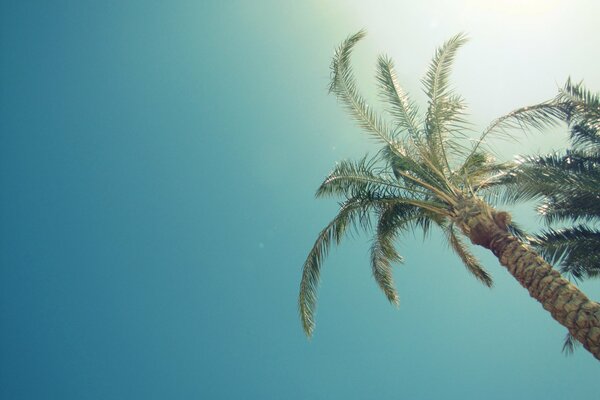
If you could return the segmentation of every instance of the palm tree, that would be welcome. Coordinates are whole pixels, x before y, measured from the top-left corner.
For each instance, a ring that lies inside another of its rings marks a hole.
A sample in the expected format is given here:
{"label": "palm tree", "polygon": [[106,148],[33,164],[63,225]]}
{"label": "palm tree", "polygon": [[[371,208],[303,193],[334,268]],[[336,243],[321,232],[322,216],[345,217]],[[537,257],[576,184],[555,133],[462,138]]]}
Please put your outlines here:
{"label": "palm tree", "polygon": [[516,166],[498,179],[497,183],[503,191],[503,200],[509,202],[533,200],[539,201],[537,209],[549,226],[567,222],[573,226],[562,228],[549,228],[534,236],[531,243],[550,263],[558,266],[561,272],[577,280],[600,276],[600,253],[589,250],[600,249],[600,231],[592,225],[600,222],[600,152],[600,96],[589,92],[580,84],[573,84],[569,79],[555,100],[556,107],[564,112],[564,118],[570,126],[570,137],[572,148],[560,153],[543,156],[530,156],[521,158]]}
{"label": "palm tree", "polygon": [[338,163],[317,191],[317,197],[342,196],[338,214],[319,234],[304,264],[299,295],[299,311],[305,333],[310,336],[313,332],[320,268],[331,244],[338,244],[351,227],[373,230],[374,238],[371,248],[371,266],[374,278],[391,303],[398,304],[398,297],[393,281],[391,265],[402,259],[393,245],[399,234],[406,230],[439,228],[469,271],[485,285],[492,286],[492,279],[471,252],[464,238],[491,251],[509,271],[545,309],[596,357],[600,360],[600,304],[589,300],[580,290],[565,279],[531,248],[515,236],[509,213],[495,210],[478,195],[498,174],[509,169],[510,165],[496,163],[486,150],[485,139],[493,135],[506,134],[508,128],[524,125],[542,127],[552,122],[557,115],[556,108],[545,102],[515,111],[491,123],[473,144],[468,143],[463,99],[451,91],[448,80],[450,69],[457,51],[467,40],[463,34],[456,35],[438,49],[422,82],[428,99],[428,106],[422,119],[415,103],[411,101],[398,83],[392,61],[386,55],[378,58],[377,79],[382,98],[392,119],[390,124],[378,116],[358,92],[350,62],[351,50],[366,33],[361,31],[346,39],[336,51],[331,65],[332,77],[330,92],[334,93],[364,130],[383,145],[374,157]]}

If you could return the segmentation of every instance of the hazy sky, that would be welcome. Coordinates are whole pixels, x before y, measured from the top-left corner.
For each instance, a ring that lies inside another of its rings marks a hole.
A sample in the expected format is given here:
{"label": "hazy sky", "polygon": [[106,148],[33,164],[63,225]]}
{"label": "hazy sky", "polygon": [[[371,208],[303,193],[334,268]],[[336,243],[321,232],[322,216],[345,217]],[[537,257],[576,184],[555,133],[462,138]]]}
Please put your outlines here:
{"label": "hazy sky", "polygon": [[[458,55],[453,76],[454,87],[466,98],[476,128],[514,108],[551,98],[569,75],[599,91],[597,3],[593,1],[456,1],[169,1],[78,1],[2,2],[0,6],[0,350],[0,397],[8,399],[389,399],[579,399],[597,397],[600,366],[584,349],[567,358],[560,352],[565,332],[489,254],[478,252],[497,282],[491,291],[475,281],[435,234],[426,241],[408,235],[399,246],[407,262],[394,271],[402,304],[398,310],[390,306],[370,276],[368,237],[359,235],[331,253],[324,266],[315,335],[309,342],[301,332],[296,299],[302,264],[315,236],[336,212],[336,201],[314,200],[314,191],[337,160],[358,157],[373,145],[352,123],[334,98],[326,94],[333,49],[350,34],[364,27],[370,33],[356,50],[355,66],[361,89],[373,99],[375,56],[383,51],[394,58],[402,85],[419,100],[423,99],[419,82],[436,47],[456,32],[467,32],[471,40]],[[557,149],[564,144],[564,133],[530,135],[519,144],[502,143],[502,158],[529,151]],[[515,213],[524,224],[535,229],[538,220],[527,207]],[[582,285],[589,297],[600,299],[600,285],[596,282]]]}

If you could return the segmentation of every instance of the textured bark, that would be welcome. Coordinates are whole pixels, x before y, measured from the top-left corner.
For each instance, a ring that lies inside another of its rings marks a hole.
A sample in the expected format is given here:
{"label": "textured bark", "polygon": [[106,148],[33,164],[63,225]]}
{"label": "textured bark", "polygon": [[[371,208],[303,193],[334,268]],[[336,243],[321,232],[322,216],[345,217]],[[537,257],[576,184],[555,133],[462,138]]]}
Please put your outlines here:
{"label": "textured bark", "polygon": [[553,318],[568,329],[571,334],[595,357],[600,361],[600,304],[588,299],[585,294],[567,280],[532,249],[509,233],[506,226],[510,221],[510,216],[506,213],[496,211],[477,198],[466,198],[461,201],[455,210],[455,220],[465,234],[470,238],[473,243],[490,249],[499,260],[529,293],[534,298],[542,304],[543,308],[550,312]]}

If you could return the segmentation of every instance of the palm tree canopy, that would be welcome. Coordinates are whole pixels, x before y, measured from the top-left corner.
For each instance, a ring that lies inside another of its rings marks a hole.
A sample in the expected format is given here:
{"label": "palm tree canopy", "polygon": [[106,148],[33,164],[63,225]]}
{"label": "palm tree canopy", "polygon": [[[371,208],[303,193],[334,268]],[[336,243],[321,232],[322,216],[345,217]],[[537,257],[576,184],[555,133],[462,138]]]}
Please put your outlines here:
{"label": "palm tree canopy", "polygon": [[[372,231],[371,262],[373,277],[390,302],[397,305],[400,301],[393,282],[392,264],[403,260],[394,245],[403,232],[420,229],[426,232],[433,226],[440,228],[451,247],[463,262],[469,272],[487,286],[492,286],[492,278],[476,259],[463,239],[466,228],[463,222],[469,217],[469,199],[474,199],[479,191],[488,187],[498,174],[507,171],[512,165],[495,162],[486,146],[486,139],[493,136],[509,134],[511,128],[525,126],[544,127],[555,123],[560,111],[547,102],[519,109],[494,121],[474,140],[468,140],[472,131],[465,118],[466,107],[463,99],[453,92],[449,83],[449,74],[458,49],[467,42],[465,34],[458,34],[446,42],[436,51],[422,82],[428,101],[426,110],[423,114],[399,84],[392,60],[384,54],[378,58],[376,80],[389,120],[381,118],[359,93],[350,63],[350,56],[354,46],[366,35],[363,30],[349,37],[336,49],[331,66],[332,77],[330,88],[362,129],[383,146],[375,156],[355,161],[340,161],[317,190],[317,197],[334,196],[341,199],[339,212],[319,234],[304,264],[299,295],[299,310],[305,333],[310,336],[314,328],[314,319],[321,266],[332,244],[338,244],[350,228]],[[507,214],[503,212],[502,223],[510,223]]]}

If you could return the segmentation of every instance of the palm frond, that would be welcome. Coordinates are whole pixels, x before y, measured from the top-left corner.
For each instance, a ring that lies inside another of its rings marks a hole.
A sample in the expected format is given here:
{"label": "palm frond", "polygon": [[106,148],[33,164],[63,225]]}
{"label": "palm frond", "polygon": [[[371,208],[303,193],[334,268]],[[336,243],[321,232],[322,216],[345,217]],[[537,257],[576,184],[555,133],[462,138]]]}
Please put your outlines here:
{"label": "palm frond", "polygon": [[395,249],[394,242],[399,229],[411,219],[413,214],[419,210],[416,207],[402,204],[391,204],[381,210],[378,221],[376,233],[371,249],[371,263],[373,276],[375,280],[388,299],[392,304],[399,305],[399,298],[394,284],[391,264],[394,262],[402,262],[402,258]]}
{"label": "palm frond", "polygon": [[330,86],[330,92],[335,94],[358,124],[376,139],[391,146],[395,146],[391,130],[387,125],[373,110],[359,93],[356,85],[353,71],[350,64],[350,58],[352,50],[356,43],[366,35],[366,31],[362,30],[348,37],[336,50],[332,61],[331,68],[332,76]]}
{"label": "palm frond", "polygon": [[548,229],[541,232],[533,238],[532,244],[548,262],[557,266],[562,272],[576,279],[588,278],[600,276],[600,253],[596,250],[600,248],[600,231],[583,225],[578,225],[573,227],[558,229]]}
{"label": "palm frond", "polygon": [[460,237],[456,233],[454,226],[450,224],[445,231],[450,245],[454,252],[458,255],[469,272],[476,278],[485,285],[489,287],[493,287],[493,280],[490,275],[480,264],[475,256],[468,250],[466,245]]}
{"label": "palm frond", "polygon": [[584,152],[590,155],[600,156],[600,94],[591,92],[585,88],[581,82],[574,84],[569,77],[564,87],[560,91],[557,100],[564,104],[567,123],[571,126],[570,138],[574,149]]}
{"label": "palm frond", "polygon": [[391,196],[406,192],[419,193],[425,193],[412,186],[406,186],[398,183],[394,176],[376,168],[375,165],[376,159],[368,159],[365,157],[356,162],[346,161],[338,162],[335,167],[318,189],[316,193],[316,197],[322,197],[336,195],[342,195],[348,198],[356,195],[361,192],[376,191],[382,196]]}
{"label": "palm frond", "polygon": [[441,47],[437,49],[425,77],[422,80],[427,95],[430,100],[430,104],[434,104],[441,98],[445,97],[451,93],[449,85],[449,77],[452,65],[455,59],[456,53],[459,48],[466,43],[468,39],[465,34],[460,33],[447,40]]}
{"label": "palm frond", "polygon": [[412,101],[399,84],[392,60],[388,56],[381,55],[378,59],[377,79],[381,90],[381,97],[388,105],[388,111],[394,118],[398,132],[406,131],[410,139],[415,143],[420,143],[420,130],[418,122],[419,111],[417,105]]}
{"label": "palm frond", "polygon": [[565,119],[565,111],[563,106],[553,101],[547,101],[531,106],[523,107],[515,110],[495,120],[483,131],[474,145],[470,153],[465,162],[468,162],[470,157],[473,157],[486,142],[488,138],[495,137],[509,139],[514,139],[514,134],[510,131],[517,130],[526,131],[532,128],[540,130],[558,125],[560,121]]}
{"label": "palm frond", "polygon": [[588,205],[593,207],[596,199],[600,196],[600,188],[597,183],[600,179],[600,169],[595,163],[584,160],[579,153],[569,152],[565,154],[553,154],[545,156],[530,156],[522,157],[514,168],[497,179],[494,185],[499,185],[503,190],[502,200],[506,202],[514,202],[540,199],[545,201],[544,208],[553,207],[560,210],[560,205],[564,203],[568,204],[577,201],[589,201]]}
{"label": "palm frond", "polygon": [[338,244],[346,233],[349,227],[359,227],[365,230],[370,230],[370,212],[388,207],[404,207],[408,209],[427,210],[441,217],[449,216],[449,212],[442,205],[429,201],[407,198],[382,196],[376,192],[360,192],[354,197],[349,199],[340,205],[340,210],[337,215],[319,234],[304,264],[300,287],[299,302],[299,309],[304,331],[310,337],[314,328],[314,315],[316,308],[317,292],[322,262],[327,255],[331,244]]}
{"label": "palm frond", "polygon": [[594,157],[597,163],[600,158],[600,135],[597,129],[588,123],[582,122],[571,127],[570,134],[570,139],[574,149],[582,152],[589,157]]}
{"label": "palm frond", "polygon": [[[356,163],[345,161],[338,163],[335,170],[325,180],[317,191],[317,197],[321,197],[333,195],[342,195],[348,198],[356,197],[384,203],[391,203],[406,204],[426,209],[433,213],[447,216],[450,212],[448,206],[435,192],[436,188],[429,187],[435,191],[427,193],[428,186],[416,186],[412,187],[400,185],[385,174],[378,174],[373,171],[367,161],[364,159]],[[417,178],[410,176],[413,181],[420,182]],[[409,177],[408,173],[403,175]]]}
{"label": "palm frond", "polygon": [[597,121],[600,116],[600,94],[592,92],[584,87],[583,82],[573,83],[570,77],[569,77],[563,88],[559,92],[557,99],[560,102],[571,105],[570,106],[567,120],[570,121],[574,118],[582,118],[586,119],[591,118]]}
{"label": "palm frond", "polygon": [[590,196],[580,195],[575,197],[553,197],[544,199],[544,203],[537,207],[537,211],[541,215],[545,222],[549,224],[566,221],[575,222],[582,222],[584,221],[591,222],[598,219],[600,214],[600,203],[597,196]]}
{"label": "palm frond", "polygon": [[466,36],[461,33],[453,37],[442,45],[436,52],[425,76],[422,80],[429,103],[425,118],[425,129],[427,142],[431,152],[431,159],[439,170],[451,170],[450,162],[446,153],[445,136],[449,130],[446,124],[459,125],[464,122],[463,116],[465,108],[463,100],[458,96],[453,95],[449,85],[449,76],[457,51],[467,40]]}
{"label": "palm frond", "polygon": [[323,260],[327,255],[332,244],[339,244],[341,240],[346,233],[348,228],[358,223],[368,229],[368,224],[365,219],[365,216],[370,210],[374,206],[374,202],[358,197],[349,200],[342,204],[338,213],[334,219],[321,231],[316,240],[304,263],[299,295],[299,310],[304,331],[307,336],[311,336],[314,328],[314,315],[316,308],[317,296],[317,292],[320,276],[320,272]]}

